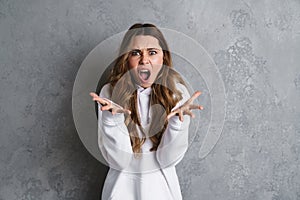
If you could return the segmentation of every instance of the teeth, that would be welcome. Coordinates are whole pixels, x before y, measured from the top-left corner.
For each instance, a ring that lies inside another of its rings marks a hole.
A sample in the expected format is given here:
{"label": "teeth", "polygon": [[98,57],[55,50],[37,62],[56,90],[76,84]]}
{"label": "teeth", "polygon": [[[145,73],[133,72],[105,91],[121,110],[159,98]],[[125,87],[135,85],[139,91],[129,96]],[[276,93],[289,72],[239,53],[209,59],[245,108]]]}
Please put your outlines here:
{"label": "teeth", "polygon": [[142,79],[144,80],[148,80],[148,79],[150,76],[150,71],[146,69],[141,69],[140,71],[139,69],[139,74]]}

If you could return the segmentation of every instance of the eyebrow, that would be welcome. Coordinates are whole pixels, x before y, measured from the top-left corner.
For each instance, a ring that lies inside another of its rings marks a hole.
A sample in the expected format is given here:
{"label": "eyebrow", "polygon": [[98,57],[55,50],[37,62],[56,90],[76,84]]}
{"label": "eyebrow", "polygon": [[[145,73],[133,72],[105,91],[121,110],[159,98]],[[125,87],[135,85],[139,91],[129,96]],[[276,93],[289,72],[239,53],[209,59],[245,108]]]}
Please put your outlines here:
{"label": "eyebrow", "polygon": [[[153,48],[147,48],[147,51],[156,50],[162,50],[162,49],[151,47]],[[141,51],[141,49],[133,49],[130,51]]]}

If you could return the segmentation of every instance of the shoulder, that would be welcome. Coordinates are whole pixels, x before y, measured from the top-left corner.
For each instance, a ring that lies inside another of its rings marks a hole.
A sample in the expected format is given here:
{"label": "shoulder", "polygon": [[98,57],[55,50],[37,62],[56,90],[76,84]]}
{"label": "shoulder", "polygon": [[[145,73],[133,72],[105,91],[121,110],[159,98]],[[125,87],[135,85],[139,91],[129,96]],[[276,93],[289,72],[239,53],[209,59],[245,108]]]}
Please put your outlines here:
{"label": "shoulder", "polygon": [[99,96],[105,98],[110,98],[111,94],[110,93],[111,86],[110,83],[108,83],[104,85],[101,90]]}
{"label": "shoulder", "polygon": [[187,87],[184,85],[180,83],[176,83],[176,88],[180,91],[182,95],[182,99],[184,102],[188,99],[191,97],[189,96],[191,96],[189,91]]}
{"label": "shoulder", "polygon": [[187,87],[181,83],[176,83],[176,89],[179,90],[180,94],[181,92],[182,98],[177,104],[176,107],[180,106],[188,100],[191,96],[189,91]]}

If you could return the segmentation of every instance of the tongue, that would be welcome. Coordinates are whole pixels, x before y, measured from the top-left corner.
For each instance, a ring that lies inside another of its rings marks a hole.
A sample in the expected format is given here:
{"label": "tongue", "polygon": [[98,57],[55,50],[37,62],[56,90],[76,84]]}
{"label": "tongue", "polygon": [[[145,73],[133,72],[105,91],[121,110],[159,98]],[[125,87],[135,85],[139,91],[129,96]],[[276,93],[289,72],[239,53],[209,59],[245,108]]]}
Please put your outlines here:
{"label": "tongue", "polygon": [[149,76],[148,73],[144,72],[141,72],[140,75],[143,80],[147,80]]}

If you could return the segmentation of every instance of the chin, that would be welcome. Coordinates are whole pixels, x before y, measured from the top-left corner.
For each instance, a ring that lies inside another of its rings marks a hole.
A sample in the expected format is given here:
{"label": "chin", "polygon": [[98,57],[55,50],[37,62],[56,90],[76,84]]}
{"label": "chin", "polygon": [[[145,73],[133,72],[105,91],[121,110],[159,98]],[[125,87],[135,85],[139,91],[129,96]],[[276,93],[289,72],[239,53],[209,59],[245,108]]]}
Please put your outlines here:
{"label": "chin", "polygon": [[141,87],[146,88],[151,87],[152,84],[148,83],[150,84],[146,83],[148,84],[139,84]]}

